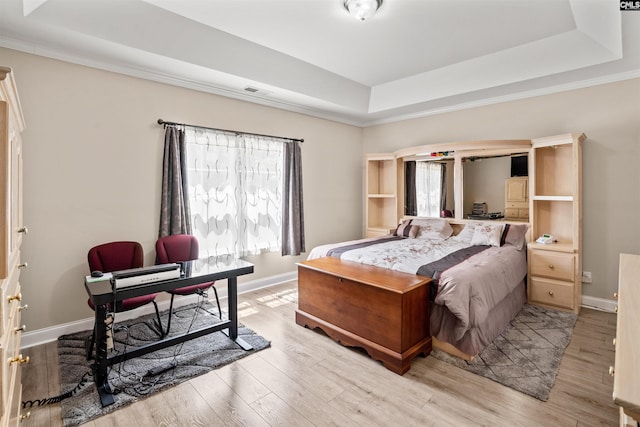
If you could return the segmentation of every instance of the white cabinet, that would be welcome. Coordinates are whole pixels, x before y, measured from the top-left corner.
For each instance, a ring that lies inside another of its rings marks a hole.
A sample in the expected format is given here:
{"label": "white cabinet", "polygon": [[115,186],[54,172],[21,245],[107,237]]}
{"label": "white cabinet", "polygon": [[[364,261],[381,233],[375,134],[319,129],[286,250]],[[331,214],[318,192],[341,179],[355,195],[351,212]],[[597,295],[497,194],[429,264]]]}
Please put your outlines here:
{"label": "white cabinet", "polygon": [[529,216],[528,177],[513,177],[506,180],[505,185],[505,213],[504,215],[506,220],[521,221],[529,221]]}
{"label": "white cabinet", "polygon": [[557,136],[532,140],[532,166],[529,178],[532,234],[534,238],[546,234],[551,234],[555,242],[547,244],[530,243],[529,249],[528,302],[579,312],[582,293],[581,273],[582,269],[582,216],[581,212],[582,170],[582,143],[587,137],[583,134],[565,134]]}
{"label": "white cabinet", "polygon": [[2,226],[0,233],[0,381],[0,411],[2,415],[0,426],[17,425],[21,418],[21,365],[29,361],[20,354],[21,335],[25,328],[20,324],[22,308],[19,277],[21,269],[27,266],[20,258],[20,246],[26,230],[23,223],[22,200],[23,187],[22,174],[22,148],[21,133],[24,128],[24,121],[12,72],[10,68],[0,67],[0,219]]}
{"label": "white cabinet", "polygon": [[622,408],[620,412],[621,418],[620,426],[632,425],[637,426],[636,420],[640,420],[640,368],[640,343],[637,330],[640,319],[638,308],[640,304],[640,255],[620,254],[619,283],[618,292],[613,296],[618,300],[616,337],[614,342],[615,350],[615,365],[610,368],[610,374],[614,375],[613,394],[613,401]]}

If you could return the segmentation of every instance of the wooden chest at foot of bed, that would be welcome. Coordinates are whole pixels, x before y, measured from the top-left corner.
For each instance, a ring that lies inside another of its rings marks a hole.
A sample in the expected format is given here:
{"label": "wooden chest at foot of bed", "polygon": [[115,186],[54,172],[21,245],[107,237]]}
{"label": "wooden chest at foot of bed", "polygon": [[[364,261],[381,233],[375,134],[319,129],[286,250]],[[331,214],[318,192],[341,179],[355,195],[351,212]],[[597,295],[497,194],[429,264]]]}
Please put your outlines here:
{"label": "wooden chest at foot of bed", "polygon": [[409,370],[413,359],[418,355],[428,356],[432,347],[429,326],[429,278],[341,260],[337,258],[326,257],[298,263],[298,309],[296,313],[296,323],[311,328],[319,328],[332,338],[344,345],[364,348],[373,359],[381,361],[386,368],[401,375]]}

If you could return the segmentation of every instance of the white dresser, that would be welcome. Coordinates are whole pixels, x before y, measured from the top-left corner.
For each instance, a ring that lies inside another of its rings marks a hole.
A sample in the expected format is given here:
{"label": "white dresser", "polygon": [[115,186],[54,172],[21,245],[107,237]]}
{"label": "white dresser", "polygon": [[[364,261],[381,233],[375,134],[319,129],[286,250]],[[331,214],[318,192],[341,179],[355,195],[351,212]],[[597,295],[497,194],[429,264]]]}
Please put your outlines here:
{"label": "white dresser", "polygon": [[614,375],[613,398],[614,402],[620,406],[620,426],[638,426],[637,422],[640,418],[640,331],[638,327],[640,323],[640,313],[638,309],[640,305],[640,255],[621,254],[620,259],[618,292],[613,296],[618,300],[617,311],[617,322],[616,337],[614,341],[615,349],[615,365],[610,368],[610,374]]}
{"label": "white dresser", "polygon": [[0,67],[0,220],[2,224],[0,231],[0,287],[1,291],[0,310],[0,412],[1,416],[0,427],[17,426],[24,416],[21,412],[21,366],[29,361],[20,354],[21,335],[25,328],[21,323],[22,300],[20,284],[20,271],[28,265],[20,259],[20,247],[27,230],[23,223],[22,198],[23,191],[22,170],[23,166],[21,133],[24,128],[24,120],[11,68]]}

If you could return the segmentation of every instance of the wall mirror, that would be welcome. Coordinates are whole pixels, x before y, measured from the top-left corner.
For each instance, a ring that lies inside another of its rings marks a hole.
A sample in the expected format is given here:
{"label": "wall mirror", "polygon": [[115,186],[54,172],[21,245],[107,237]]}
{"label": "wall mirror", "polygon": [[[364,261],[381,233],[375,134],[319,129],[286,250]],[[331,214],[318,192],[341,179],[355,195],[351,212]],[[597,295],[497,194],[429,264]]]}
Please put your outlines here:
{"label": "wall mirror", "polygon": [[491,156],[471,156],[462,158],[463,206],[463,219],[489,219],[528,220],[528,158],[527,153],[511,153]]}
{"label": "wall mirror", "polygon": [[416,157],[404,162],[405,193],[404,198],[404,214],[408,216],[433,217],[453,216],[455,203],[454,188],[454,158],[423,159]]}

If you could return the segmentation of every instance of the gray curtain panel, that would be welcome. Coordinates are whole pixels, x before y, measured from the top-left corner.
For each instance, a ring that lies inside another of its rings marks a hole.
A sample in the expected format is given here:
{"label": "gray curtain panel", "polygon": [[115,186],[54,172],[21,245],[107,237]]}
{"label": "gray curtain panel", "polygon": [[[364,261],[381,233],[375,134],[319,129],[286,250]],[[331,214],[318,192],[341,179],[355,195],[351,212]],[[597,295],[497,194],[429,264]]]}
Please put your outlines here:
{"label": "gray curtain panel", "polygon": [[417,216],[417,204],[416,181],[416,161],[406,161],[405,166],[405,215],[413,216]]}
{"label": "gray curtain panel", "polygon": [[282,247],[281,251],[282,255],[300,255],[301,252],[305,252],[304,217],[303,204],[302,170],[301,159],[301,150],[299,142],[290,142],[284,144],[283,180],[282,215],[282,237],[281,241]]}
{"label": "gray curtain panel", "polygon": [[160,223],[159,228],[159,237],[176,234],[191,234],[191,220],[188,196],[185,135],[184,131],[173,126],[167,126],[165,130],[165,139],[163,165]]}

